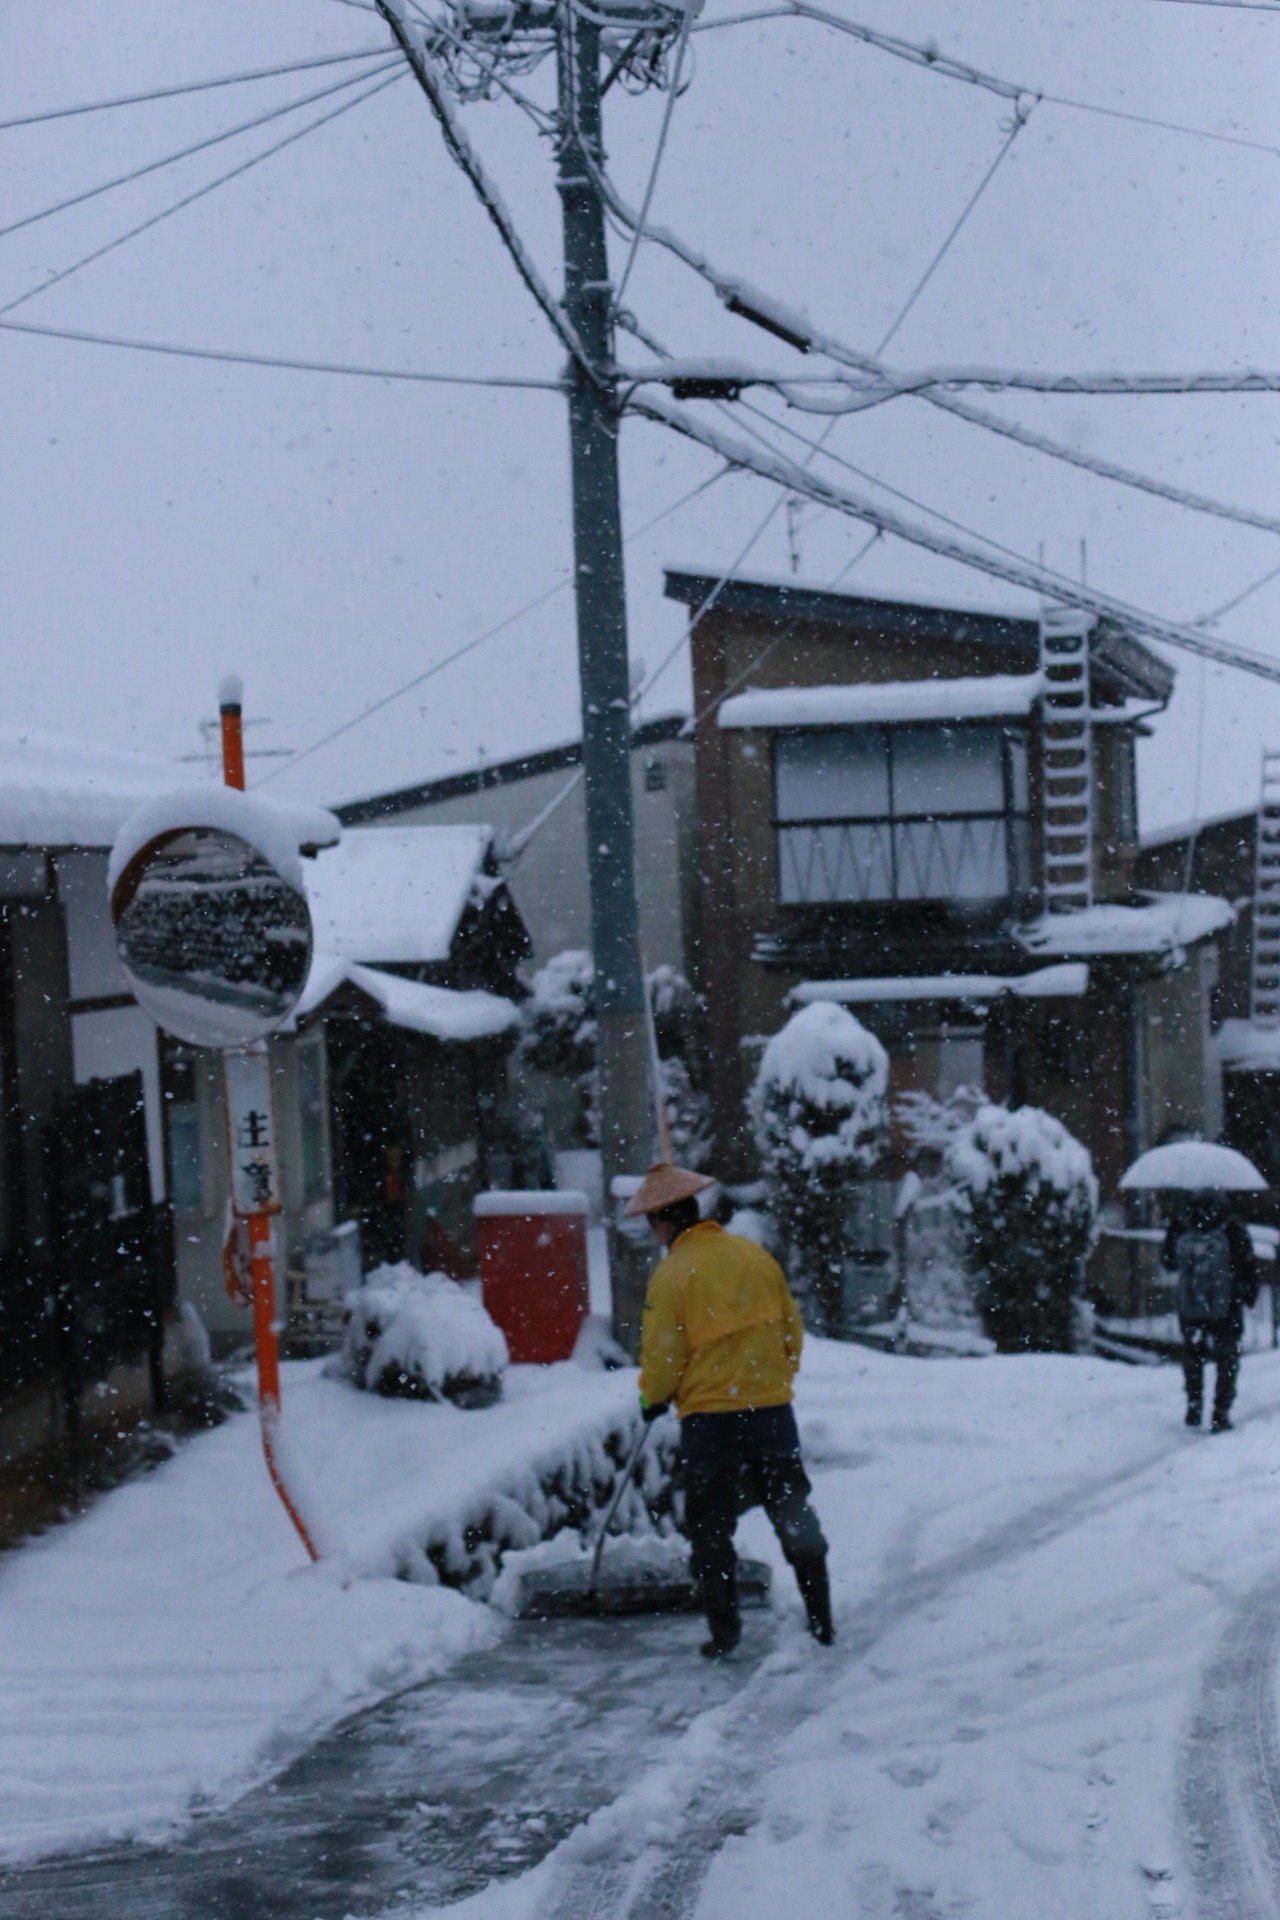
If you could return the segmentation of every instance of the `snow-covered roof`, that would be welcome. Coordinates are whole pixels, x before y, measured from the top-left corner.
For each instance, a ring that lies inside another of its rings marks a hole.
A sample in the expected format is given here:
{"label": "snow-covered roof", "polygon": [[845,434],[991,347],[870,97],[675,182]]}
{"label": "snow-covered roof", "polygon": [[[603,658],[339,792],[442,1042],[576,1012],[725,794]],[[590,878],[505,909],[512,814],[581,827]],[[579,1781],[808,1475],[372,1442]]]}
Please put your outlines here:
{"label": "snow-covered roof", "polygon": [[1204,816],[1197,819],[1172,823],[1143,833],[1140,837],[1139,846],[1145,851],[1185,841],[1192,835],[1199,835],[1218,827],[1237,822],[1243,828],[1252,828],[1256,818],[1256,807],[1232,809]]}
{"label": "snow-covered roof", "polygon": [[86,742],[58,734],[9,725],[0,727],[0,846],[109,848],[122,824],[143,802],[190,782],[190,774],[172,762]]}
{"label": "snow-covered roof", "polygon": [[460,991],[412,981],[318,951],[314,954],[308,980],[293,1016],[294,1021],[314,1012],[348,982],[378,1003],[388,1023],[446,1042],[466,1042],[495,1037],[518,1025],[519,1013],[513,1001],[484,990]]}
{"label": "snow-covered roof", "polygon": [[447,960],[462,915],[482,874],[492,837],[491,828],[480,825],[365,827],[346,830],[341,843],[307,864],[306,881],[317,951],[352,961],[404,964]]}
{"label": "snow-covered roof", "polygon": [[719,709],[719,725],[726,729],[816,727],[896,722],[964,720],[1027,714],[1045,689],[1042,674],[936,677],[896,682],[752,689],[726,700]]}
{"label": "snow-covered roof", "polygon": [[1221,1063],[1224,1071],[1245,1072],[1280,1072],[1280,1028],[1264,1028],[1244,1019],[1229,1019],[1224,1021],[1218,1037]]}
{"label": "snow-covered roof", "polygon": [[1080,958],[1177,953],[1233,925],[1236,912],[1227,901],[1209,894],[1145,894],[1143,904],[1102,903],[1078,911],[1047,914],[1018,930],[1018,941],[1030,954]]}
{"label": "snow-covered roof", "polygon": [[[925,613],[964,614],[998,620],[1018,620],[1038,627],[1041,608],[1038,598],[1011,587],[1003,590],[1000,583],[991,582],[995,590],[988,599],[959,595],[940,598],[896,589],[868,594],[832,590],[829,580],[792,575],[734,571],[729,584],[738,587],[773,589],[788,594],[818,594],[848,602],[916,608]],[[724,569],[717,564],[669,563],[664,570],[670,580],[677,583],[722,577]]]}
{"label": "snow-covered roof", "polygon": [[1081,997],[1088,989],[1088,966],[1082,962],[1067,962],[1035,970],[1022,976],[971,975],[905,976],[805,982],[792,989],[790,999],[800,1005],[829,1000],[845,1005],[948,1000],[981,1002],[1009,993],[1021,998]]}

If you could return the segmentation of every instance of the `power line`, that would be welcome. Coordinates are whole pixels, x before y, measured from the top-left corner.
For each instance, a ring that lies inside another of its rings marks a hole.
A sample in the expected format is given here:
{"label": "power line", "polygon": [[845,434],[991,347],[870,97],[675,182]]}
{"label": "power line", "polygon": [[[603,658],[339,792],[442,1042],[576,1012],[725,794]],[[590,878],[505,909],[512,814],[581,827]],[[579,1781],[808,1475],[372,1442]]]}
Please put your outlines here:
{"label": "power line", "polygon": [[351,89],[399,64],[399,56],[392,60],[383,59],[382,64],[257,115],[230,128],[68,197],[0,227],[2,238],[197,154],[337,93]]}
{"label": "power line", "polygon": [[1003,162],[1026,123],[1030,111],[1016,107],[1012,125],[1004,142],[949,232],[878,345],[876,351],[877,357],[883,353],[902,325],[941,264]]}
{"label": "power line", "polygon": [[524,284],[568,352],[594,382],[598,376],[562,306],[547,285],[519,235],[510,214],[468,138],[448,98],[442,74],[427,50],[422,30],[411,29],[386,0],[377,0],[378,10],[401,49],[438,122],[449,152],[467,177],[493,223]]}
{"label": "power line", "polygon": [[0,132],[125,107],[253,82],[323,67],[375,57],[386,50],[380,47],[295,61],[276,66],[244,71],[232,75],[180,84],[136,94],[0,120]]}
{"label": "power line", "polygon": [[613,299],[615,308],[620,304],[634,264],[657,183],[676,100],[693,17],[692,8],[687,6],[680,31],[671,83],[668,89],[659,135],[629,252]]}
{"label": "power line", "polygon": [[[903,389],[943,411],[1051,457],[1187,508],[1273,533],[1280,532],[1280,520],[1253,510],[1237,507],[1162,481],[1075,448],[983,409],[960,395],[924,381]],[[786,337],[860,373],[892,385],[898,377],[875,356],[858,352],[757,289],[746,289],[736,277],[723,270],[665,226],[648,226],[646,236],[668,251],[712,287],[721,301],[761,312]],[[630,232],[637,216],[622,199],[609,176],[601,170],[598,180],[614,219]],[[1050,376],[1054,382],[1069,377],[1078,391],[1086,376]],[[1223,381],[1238,382],[1243,376],[1212,376]],[[1178,380],[1206,379],[1211,376],[1178,376]],[[994,382],[999,379],[996,369],[986,369]],[[1167,377],[1159,376],[1166,392],[1170,390]]]}
{"label": "power line", "polygon": [[[318,752],[484,644],[500,634],[562,592],[572,583],[572,573],[565,573],[553,585],[475,638],[467,642],[319,738],[291,755],[286,765],[273,769],[258,784],[263,784]],[[724,478],[729,468],[722,464],[707,478],[627,536],[624,544],[630,544]]]}
{"label": "power line", "polygon": [[168,206],[0,307],[0,317],[56,285],[234,179],[391,86],[404,77],[402,69],[391,74],[352,100],[344,102],[210,182]]}
{"label": "power line", "polygon": [[213,363],[431,385],[564,392],[564,382],[558,379],[505,375],[469,375],[267,355],[226,349],[206,348],[102,334],[84,330],[0,319],[0,331],[37,337]]}
{"label": "power line", "polygon": [[1112,622],[1143,638],[1179,648],[1270,680],[1280,680],[1280,660],[1210,637],[1192,627],[1168,621],[1022,558],[1006,558],[997,551],[987,552],[927,528],[845,487],[819,476],[785,455],[751,446],[664,400],[637,398],[630,401],[629,410],[677,432],[703,446],[731,464],[753,472],[787,490],[809,497],[907,542],[1017,587]]}
{"label": "power line", "polygon": [[[696,32],[778,18],[798,17],[813,20],[928,71],[991,91],[1012,101],[1027,97],[1066,109],[1109,117],[1135,124],[1272,155],[1280,155],[1280,146],[1254,139],[1062,95],[1040,87],[1010,81],[943,56],[932,43],[913,43],[872,29],[801,0],[789,0],[787,5],[769,7],[697,23],[692,30]],[[1206,0],[1207,4],[1226,4],[1228,0]]]}

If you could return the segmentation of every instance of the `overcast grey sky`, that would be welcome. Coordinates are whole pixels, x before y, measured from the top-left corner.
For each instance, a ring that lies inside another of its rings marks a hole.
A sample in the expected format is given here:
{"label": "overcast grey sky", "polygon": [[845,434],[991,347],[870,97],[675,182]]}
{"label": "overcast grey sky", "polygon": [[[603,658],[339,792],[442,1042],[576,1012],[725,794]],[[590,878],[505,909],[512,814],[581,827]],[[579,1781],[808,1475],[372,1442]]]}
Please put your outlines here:
{"label": "overcast grey sky", "polygon": [[[222,671],[240,669],[262,742],[299,749],[555,584],[569,561],[566,423],[558,394],[383,384],[173,361],[0,333],[4,455],[0,493],[0,616],[8,719],[148,751],[191,752]],[[407,79],[15,311],[13,318],[205,345],[469,373],[555,375],[559,355]],[[1278,366],[1276,245],[1280,159],[1043,102],[891,348],[895,364],[973,360],[1074,369]],[[1008,103],[802,22],[771,21],[699,35],[693,84],[676,106],[653,216],[859,345],[873,348],[1001,145]],[[1164,505],[993,439],[913,399],[840,422],[829,444],[870,473],[1010,547],[1075,573],[1083,536],[1092,583],[1177,620],[1195,619],[1280,562],[1280,539]],[[1037,89],[1277,143],[1280,16],[1160,0],[1021,6],[1010,0],[830,0],[853,17],[922,40]],[[335,0],[219,0],[217,6],[66,0],[56,8],[8,6],[0,23],[0,117],[386,41],[379,21]],[[387,789],[574,733],[577,695],[571,601],[567,591],[274,783],[277,791],[330,800]],[[987,400],[1046,430],[1196,489],[1274,512],[1279,397]],[[323,71],[4,133],[0,225],[328,82]],[[1182,658],[1176,701],[1141,754],[1144,826],[1254,801],[1260,745],[1280,745],[1280,688]],[[304,113],[0,240],[0,306],[300,123]],[[628,548],[631,645],[651,669],[678,640],[683,612],[661,598],[663,562],[729,563],[771,502],[764,482],[726,478]],[[724,313],[696,279],[645,246],[626,301],[672,348],[786,362],[786,350]],[[558,218],[550,153],[510,105],[462,110],[538,258],[558,285]],[[627,524],[637,528],[714,471],[711,457],[633,422],[622,438]],[[1011,595],[970,573],[885,541],[848,585],[1006,604]],[[613,92],[607,107],[610,162],[629,197],[639,199],[664,101]],[[855,522],[817,515],[801,533],[804,576],[829,581],[866,537]],[[1280,579],[1227,617],[1220,631],[1280,657]],[[747,564],[777,574],[788,564],[780,517]],[[652,708],[688,701],[683,653],[653,690]]]}

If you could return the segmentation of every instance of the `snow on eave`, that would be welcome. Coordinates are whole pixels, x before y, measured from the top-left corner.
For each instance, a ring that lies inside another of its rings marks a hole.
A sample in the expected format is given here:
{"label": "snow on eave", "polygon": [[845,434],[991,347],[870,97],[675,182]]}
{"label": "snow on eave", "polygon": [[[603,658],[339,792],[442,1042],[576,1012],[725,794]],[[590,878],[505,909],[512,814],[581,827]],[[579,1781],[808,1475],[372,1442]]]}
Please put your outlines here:
{"label": "snow on eave", "polygon": [[1087,992],[1089,975],[1086,963],[1067,962],[1044,967],[1020,976],[972,975],[904,976],[804,982],[792,989],[787,998],[797,1005],[829,1000],[844,1005],[953,1000],[971,1002],[989,1001],[1007,993],[1020,998],[1081,997]]}
{"label": "snow on eave", "polygon": [[347,983],[377,1004],[388,1024],[448,1043],[467,1043],[499,1037],[519,1024],[519,1011],[511,1000],[484,990],[457,990],[416,982],[325,953],[316,953],[290,1026],[321,1009]]}
{"label": "snow on eave", "polygon": [[861,682],[835,686],[796,686],[773,689],[750,689],[722,703],[717,724],[724,729],[826,727],[848,725],[924,721],[941,722],[1027,715],[1045,690],[1042,674],[936,677],[881,683]]}
{"label": "snow on eave", "polygon": [[1081,959],[1149,955],[1174,956],[1226,929],[1235,922],[1236,912],[1228,901],[1212,895],[1146,893],[1140,905],[1109,902],[1074,911],[1046,914],[1017,930],[1018,943],[1031,954]]}
{"label": "snow on eave", "polygon": [[1280,1072],[1280,1028],[1263,1028],[1246,1019],[1229,1019],[1224,1021],[1218,1035],[1219,1053],[1223,1070],[1229,1072]]}
{"label": "snow on eave", "polygon": [[1256,822],[1257,807],[1236,808],[1152,830],[1139,836],[1140,851],[1151,851],[1185,841],[1193,835],[1197,836],[1221,827],[1236,823],[1252,832]]}

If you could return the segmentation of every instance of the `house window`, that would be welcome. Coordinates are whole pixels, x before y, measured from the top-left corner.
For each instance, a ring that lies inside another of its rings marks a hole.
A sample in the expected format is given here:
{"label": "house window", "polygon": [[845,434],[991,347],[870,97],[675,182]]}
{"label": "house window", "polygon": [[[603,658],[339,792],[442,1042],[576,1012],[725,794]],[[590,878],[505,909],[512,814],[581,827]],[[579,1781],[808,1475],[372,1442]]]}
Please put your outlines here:
{"label": "house window", "polygon": [[992,723],[960,725],[838,728],[779,734],[775,746],[775,799],[780,899],[783,905],[878,901],[995,899],[1026,890],[1029,859],[1027,750],[1024,734]]}
{"label": "house window", "polygon": [[644,762],[644,782],[646,792],[653,793],[665,792],[668,783],[666,762],[658,755],[650,755]]}
{"label": "house window", "polygon": [[316,1037],[299,1044],[297,1050],[298,1091],[302,1170],[302,1195],[304,1207],[324,1197],[326,1189],[326,1111],[323,1042]]}
{"label": "house window", "polygon": [[176,1211],[199,1212],[203,1203],[200,1114],[195,1059],[189,1052],[175,1048],[170,1057],[166,1091],[170,1194]]}

